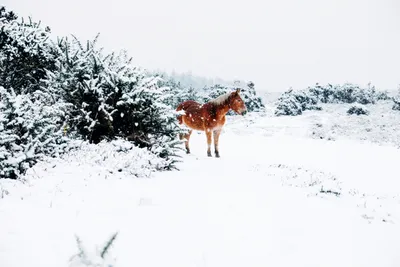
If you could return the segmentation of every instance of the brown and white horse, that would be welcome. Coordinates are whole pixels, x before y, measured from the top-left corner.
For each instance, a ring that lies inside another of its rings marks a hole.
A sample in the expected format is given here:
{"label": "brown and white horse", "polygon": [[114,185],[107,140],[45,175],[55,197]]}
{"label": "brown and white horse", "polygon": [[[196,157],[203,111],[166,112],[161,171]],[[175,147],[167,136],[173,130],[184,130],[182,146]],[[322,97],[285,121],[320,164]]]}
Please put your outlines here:
{"label": "brown and white horse", "polygon": [[191,100],[185,101],[179,104],[176,111],[184,111],[183,114],[178,116],[179,123],[186,125],[189,129],[188,133],[184,134],[180,134],[180,140],[185,139],[185,147],[188,154],[190,153],[189,142],[193,130],[202,131],[206,133],[208,149],[207,150],[207,155],[211,158],[211,150],[212,134],[214,139],[215,157],[220,157],[218,146],[219,138],[222,128],[224,125],[226,120],[225,115],[231,109],[242,116],[248,111],[242,99],[239,94],[240,89],[237,89],[236,91],[222,95],[202,105],[195,101]]}

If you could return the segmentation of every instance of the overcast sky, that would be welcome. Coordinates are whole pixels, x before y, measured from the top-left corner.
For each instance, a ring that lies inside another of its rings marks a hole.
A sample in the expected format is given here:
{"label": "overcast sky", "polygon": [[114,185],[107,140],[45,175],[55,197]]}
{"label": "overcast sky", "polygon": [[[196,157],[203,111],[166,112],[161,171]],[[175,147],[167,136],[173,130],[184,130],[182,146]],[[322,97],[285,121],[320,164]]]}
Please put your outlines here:
{"label": "overcast sky", "polygon": [[396,89],[400,81],[400,0],[248,0],[244,1],[226,0],[203,0],[199,1],[179,0],[114,0],[110,1],[88,0],[1,0],[9,10],[13,10],[21,16],[33,16],[33,20],[40,20],[51,27],[54,34],[61,35],[74,34],[83,39],[93,38],[100,31],[100,44],[108,49],[127,49],[138,65],[150,69],[174,70],[178,72],[192,71],[195,75],[232,79],[253,80],[258,90],[273,91],[281,91],[290,88],[301,88],[316,83],[335,83],[352,82],[364,85],[370,82],[382,89]]}

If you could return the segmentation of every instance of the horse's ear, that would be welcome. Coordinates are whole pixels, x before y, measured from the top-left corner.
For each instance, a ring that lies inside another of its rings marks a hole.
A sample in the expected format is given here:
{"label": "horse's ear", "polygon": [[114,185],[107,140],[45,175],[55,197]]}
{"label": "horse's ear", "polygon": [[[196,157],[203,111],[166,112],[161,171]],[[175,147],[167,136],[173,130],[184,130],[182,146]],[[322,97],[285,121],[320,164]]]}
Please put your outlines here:
{"label": "horse's ear", "polygon": [[236,93],[239,93],[241,89],[239,88],[237,88],[236,91]]}

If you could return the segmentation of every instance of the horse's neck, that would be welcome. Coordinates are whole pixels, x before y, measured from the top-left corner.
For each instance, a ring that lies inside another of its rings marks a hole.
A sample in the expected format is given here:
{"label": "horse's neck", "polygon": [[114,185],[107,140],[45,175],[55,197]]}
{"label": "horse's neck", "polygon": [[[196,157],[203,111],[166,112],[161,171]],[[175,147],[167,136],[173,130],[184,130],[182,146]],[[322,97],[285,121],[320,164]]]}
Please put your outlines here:
{"label": "horse's neck", "polygon": [[227,104],[216,105],[217,116],[225,116],[228,112],[230,109],[229,105]]}

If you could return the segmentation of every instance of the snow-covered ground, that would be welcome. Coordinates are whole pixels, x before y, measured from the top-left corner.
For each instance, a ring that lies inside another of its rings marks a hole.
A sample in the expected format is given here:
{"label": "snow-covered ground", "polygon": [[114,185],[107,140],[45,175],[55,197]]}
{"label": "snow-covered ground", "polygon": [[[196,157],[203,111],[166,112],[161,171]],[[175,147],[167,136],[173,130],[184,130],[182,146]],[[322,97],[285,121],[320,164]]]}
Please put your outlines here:
{"label": "snow-covered ground", "polygon": [[[0,267],[70,266],[69,258],[78,253],[75,236],[79,237],[89,253],[101,248],[111,235],[119,232],[110,254],[116,266],[164,267],[215,266],[304,266],[339,267],[370,266],[391,267],[400,266],[400,177],[398,173],[400,112],[392,112],[387,103],[369,107],[371,116],[347,116],[347,105],[326,105],[323,111],[308,111],[297,117],[274,117],[272,108],[268,106],[265,114],[249,114],[243,117],[229,118],[220,140],[221,159],[207,158],[205,135],[193,133],[191,140],[191,155],[182,154],[183,160],[179,165],[180,171],[153,173],[145,152],[137,150],[134,154],[116,154],[114,145],[108,144],[101,147],[85,146],[80,150],[69,154],[66,158],[38,164],[27,174],[25,183],[0,179]],[[144,175],[137,177],[139,165],[147,170]],[[102,261],[94,255],[89,259]]]}

